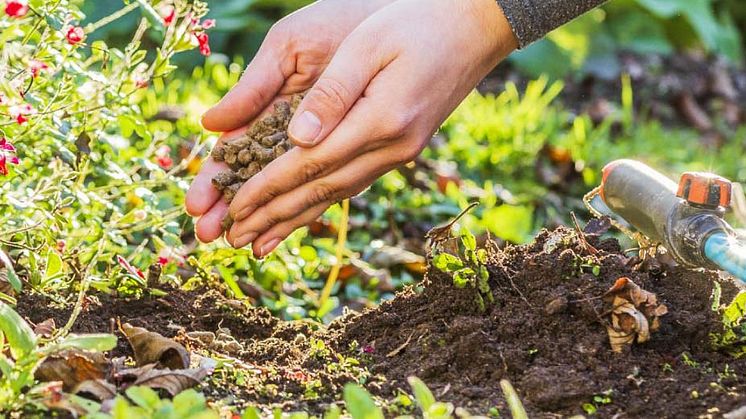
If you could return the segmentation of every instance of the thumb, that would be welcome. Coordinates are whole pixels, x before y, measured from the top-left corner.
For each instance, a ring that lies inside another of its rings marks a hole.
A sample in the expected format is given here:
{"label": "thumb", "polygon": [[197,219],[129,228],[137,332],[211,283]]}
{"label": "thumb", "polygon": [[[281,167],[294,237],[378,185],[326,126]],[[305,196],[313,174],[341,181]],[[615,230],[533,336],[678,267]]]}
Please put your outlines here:
{"label": "thumb", "polygon": [[221,132],[231,131],[245,125],[251,121],[270,104],[284,84],[285,78],[281,65],[284,59],[278,55],[278,51],[284,49],[271,47],[265,42],[247,68],[238,83],[222,98],[220,102],[205,113],[202,118],[202,126],[210,131]]}
{"label": "thumb", "polygon": [[375,54],[368,53],[366,45],[353,42],[349,38],[340,47],[328,66],[311,89],[306,94],[304,99],[298,108],[288,127],[288,135],[294,144],[301,147],[311,147],[319,143],[332,132],[356,102],[381,67],[380,61]]}

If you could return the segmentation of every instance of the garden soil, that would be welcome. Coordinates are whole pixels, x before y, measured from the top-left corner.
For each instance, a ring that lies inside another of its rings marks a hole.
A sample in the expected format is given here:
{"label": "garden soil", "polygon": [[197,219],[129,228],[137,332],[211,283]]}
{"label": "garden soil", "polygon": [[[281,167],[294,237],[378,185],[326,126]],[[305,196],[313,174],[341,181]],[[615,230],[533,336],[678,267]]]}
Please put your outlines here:
{"label": "garden soil", "polygon": [[[176,338],[194,352],[213,354],[226,351],[194,338],[194,331],[229,332],[239,345],[222,358],[233,361],[233,374],[217,372],[202,388],[210,399],[238,405],[280,406],[289,410],[324,411],[336,398],[345,382],[365,377],[366,387],[377,396],[390,400],[409,388],[405,378],[416,375],[426,382],[438,399],[483,415],[495,406],[505,416],[508,412],[498,381],[508,378],[517,390],[531,418],[584,414],[583,405],[603,417],[719,417],[746,404],[746,362],[711,348],[711,335],[722,332],[721,316],[711,309],[711,294],[718,283],[725,303],[738,293],[733,284],[721,281],[716,273],[686,270],[650,260],[640,263],[623,255],[616,241],[592,235],[581,241],[577,232],[562,228],[541,233],[532,244],[490,251],[490,286],[495,302],[481,312],[473,288],[457,289],[448,275],[432,270],[423,283],[372,310],[349,314],[324,328],[309,322],[286,322],[275,319],[268,311],[223,298],[217,291],[169,291],[167,296],[128,301],[101,295],[91,300],[73,329],[81,333],[110,331],[113,318]],[[601,298],[622,275],[656,296],[668,309],[650,340],[617,354],[611,350],[606,328],[610,306]],[[33,323],[51,318],[63,325],[70,309],[54,309],[41,296],[21,296],[18,310]],[[116,353],[129,354],[123,338]],[[387,416],[408,412],[404,406],[397,411],[389,410]]]}

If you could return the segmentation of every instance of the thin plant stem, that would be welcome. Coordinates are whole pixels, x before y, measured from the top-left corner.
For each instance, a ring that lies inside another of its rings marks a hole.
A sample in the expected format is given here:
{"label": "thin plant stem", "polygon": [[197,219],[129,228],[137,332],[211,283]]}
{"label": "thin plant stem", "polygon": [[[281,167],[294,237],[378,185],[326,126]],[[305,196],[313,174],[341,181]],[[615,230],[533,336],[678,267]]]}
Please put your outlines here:
{"label": "thin plant stem", "polygon": [[342,207],[343,211],[338,234],[336,250],[336,260],[334,265],[331,270],[324,287],[319,302],[319,308],[323,307],[327,301],[338,278],[342,265],[343,256],[346,244],[348,229],[350,207],[350,203],[349,199],[345,199],[342,203]]}
{"label": "thin plant stem", "polygon": [[107,25],[125,16],[139,7],[138,2],[132,2],[116,12],[86,26],[85,31],[87,33],[91,33],[102,27]]}
{"label": "thin plant stem", "polygon": [[102,236],[98,244],[97,249],[86,269],[84,275],[74,308],[67,322],[63,328],[58,331],[57,336],[64,336],[68,334],[76,321],[82,310],[86,295],[92,281],[92,276],[91,272],[93,267],[96,265],[96,261],[103,251],[105,243],[106,243],[105,236]]}

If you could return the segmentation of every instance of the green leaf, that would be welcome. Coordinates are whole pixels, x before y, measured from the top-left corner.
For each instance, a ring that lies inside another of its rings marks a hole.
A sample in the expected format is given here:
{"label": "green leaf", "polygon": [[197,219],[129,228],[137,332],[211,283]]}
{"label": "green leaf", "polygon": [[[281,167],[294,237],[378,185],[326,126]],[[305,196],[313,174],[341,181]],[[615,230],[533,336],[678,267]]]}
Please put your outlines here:
{"label": "green leaf", "polygon": [[500,381],[500,385],[504,394],[505,400],[509,407],[513,419],[528,419],[528,416],[522,403],[517,393],[511,384],[508,380],[504,379]]}
{"label": "green leaf", "polygon": [[36,337],[27,322],[22,318],[9,306],[0,301],[0,330],[4,333],[11,350],[11,354],[16,360],[28,354],[34,349],[36,341]]}
{"label": "green leaf", "polygon": [[95,334],[80,334],[82,335],[72,334],[68,335],[59,345],[63,348],[74,348],[99,352],[108,351],[116,347],[117,341],[117,336],[110,334],[99,333]]}
{"label": "green leaf", "polygon": [[453,276],[454,285],[458,288],[463,288],[467,285],[473,283],[476,273],[472,268],[464,268],[455,272]]}
{"label": "green leaf", "polygon": [[207,408],[205,396],[193,389],[188,389],[181,392],[173,398],[173,403],[175,410],[174,412],[177,418],[192,418],[196,415],[200,415],[214,413]]}
{"label": "green leaf", "polygon": [[47,253],[46,268],[44,278],[44,282],[51,280],[56,279],[59,274],[63,271],[63,262],[60,256],[56,251],[50,249]]}
{"label": "green leaf", "polygon": [[261,416],[259,411],[254,407],[248,407],[244,412],[241,417],[241,419],[261,419]]}
{"label": "green leaf", "polygon": [[142,386],[132,386],[127,389],[125,393],[130,400],[139,406],[140,406],[149,410],[155,410],[158,406],[160,402],[160,398],[154,390],[150,388]]}
{"label": "green leaf", "polygon": [[476,251],[476,239],[469,229],[464,226],[461,229],[460,234],[461,240],[465,248],[472,251]]}
{"label": "green leaf", "polygon": [[451,419],[454,408],[453,404],[449,403],[437,402],[432,405],[424,415],[426,419]]}
{"label": "green leaf", "polygon": [[353,419],[384,419],[384,415],[380,408],[376,405],[371,395],[364,389],[356,384],[348,383],[344,388],[343,394],[346,406],[349,413]]}
{"label": "green leaf", "polygon": [[414,394],[416,400],[423,413],[427,413],[430,409],[436,402],[435,397],[423,381],[416,377],[409,377],[408,380]]}
{"label": "green leaf", "polygon": [[16,292],[21,292],[22,284],[15,271],[11,260],[10,259],[7,254],[0,249],[0,260],[6,269],[7,271],[7,277],[8,281]]}
{"label": "green leaf", "polygon": [[463,268],[464,264],[459,258],[453,255],[446,253],[439,253],[434,257],[433,262],[436,268],[444,272],[453,272],[459,269]]}
{"label": "green leaf", "polygon": [[331,405],[331,406],[328,411],[324,414],[324,419],[340,419],[342,413],[340,408],[336,405]]}
{"label": "green leaf", "polygon": [[742,319],[746,313],[746,291],[741,291],[724,310],[724,322],[726,326],[731,327],[739,323]]}

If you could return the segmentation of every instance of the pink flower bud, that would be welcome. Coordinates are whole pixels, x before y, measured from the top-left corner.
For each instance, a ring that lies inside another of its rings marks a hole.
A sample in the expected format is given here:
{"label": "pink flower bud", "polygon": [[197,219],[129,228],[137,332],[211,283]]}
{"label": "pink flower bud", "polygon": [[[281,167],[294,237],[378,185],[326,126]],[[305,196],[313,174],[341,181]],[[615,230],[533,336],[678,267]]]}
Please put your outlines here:
{"label": "pink flower bud", "polygon": [[74,45],[78,44],[85,39],[85,33],[82,27],[76,26],[72,26],[67,29],[66,36],[67,40],[69,44]]}
{"label": "pink flower bud", "polygon": [[28,13],[29,9],[27,0],[9,0],[6,4],[5,9],[5,13],[9,16],[15,18],[20,18],[24,16]]}

